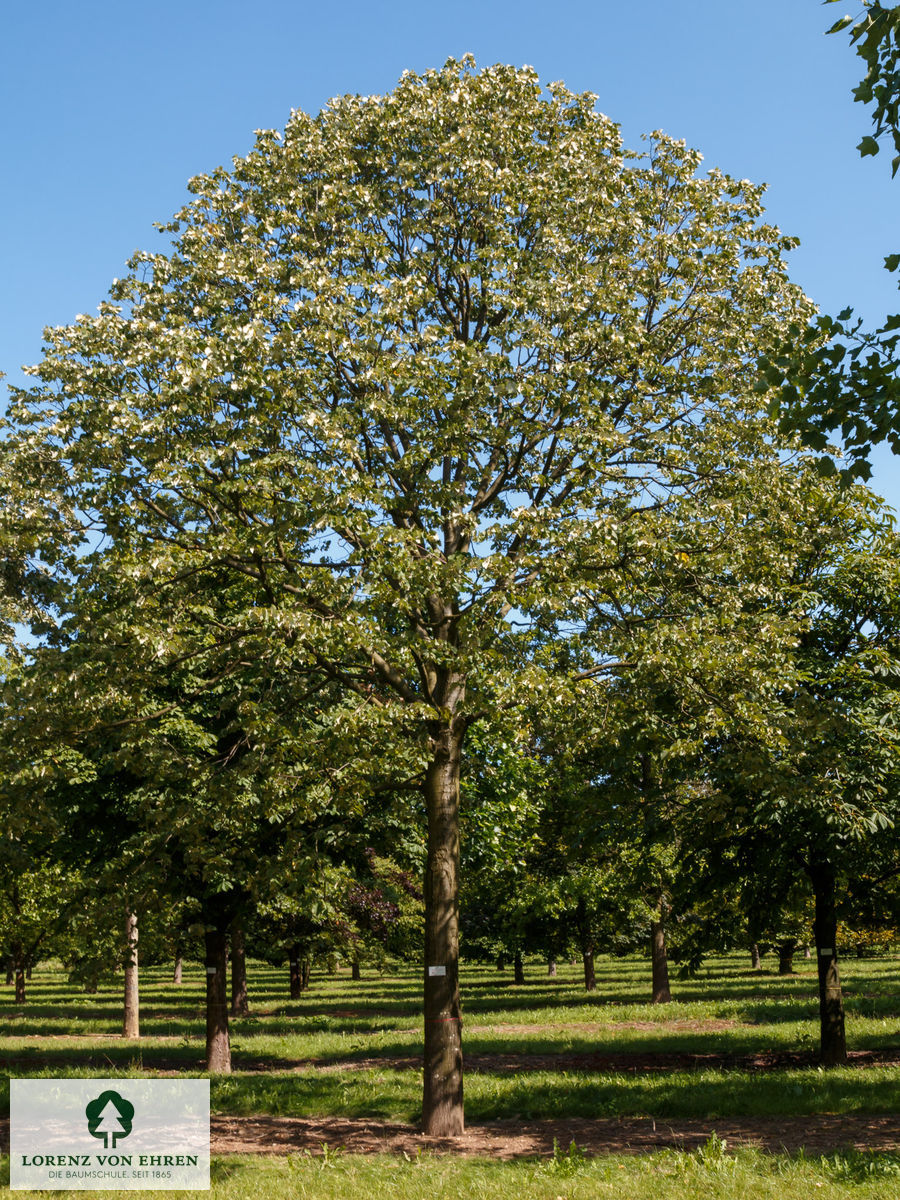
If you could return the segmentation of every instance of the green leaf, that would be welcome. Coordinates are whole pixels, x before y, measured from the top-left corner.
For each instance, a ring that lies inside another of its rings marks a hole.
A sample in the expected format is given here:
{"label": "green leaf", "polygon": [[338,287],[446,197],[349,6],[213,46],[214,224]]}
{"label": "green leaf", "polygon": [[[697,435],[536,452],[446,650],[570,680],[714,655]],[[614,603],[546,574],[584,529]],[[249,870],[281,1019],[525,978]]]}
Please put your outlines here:
{"label": "green leaf", "polygon": [[825,477],[830,477],[837,474],[837,467],[833,460],[827,456],[822,456],[816,462],[816,468],[820,476]]}
{"label": "green leaf", "polygon": [[862,139],[857,148],[861,156],[873,156],[878,154],[879,150],[879,146],[877,140],[869,134]]}

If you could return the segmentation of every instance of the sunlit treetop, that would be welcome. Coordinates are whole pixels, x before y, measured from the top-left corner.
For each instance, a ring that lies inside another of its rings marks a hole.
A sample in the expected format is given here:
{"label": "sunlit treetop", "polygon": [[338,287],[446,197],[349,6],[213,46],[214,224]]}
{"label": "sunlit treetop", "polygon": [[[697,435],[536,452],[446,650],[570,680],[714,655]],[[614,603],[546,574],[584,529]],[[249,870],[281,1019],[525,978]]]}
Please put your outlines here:
{"label": "sunlit treetop", "polygon": [[41,462],[41,478],[118,552],[121,569],[155,591],[190,579],[194,588],[218,571],[241,573],[256,589],[256,618],[275,623],[292,656],[343,666],[347,682],[370,695],[373,681],[405,700],[439,707],[442,664],[497,678],[489,650],[506,629],[509,612],[561,611],[586,583],[619,587],[659,536],[659,510],[700,496],[712,478],[740,477],[750,461],[772,457],[753,384],[755,359],[810,307],[787,277],[781,253],[793,243],[761,221],[761,188],[700,167],[700,154],[658,133],[640,154],[624,151],[617,126],[596,110],[596,97],[552,84],[543,92],[534,69],[497,65],[478,72],[469,57],[421,75],[406,72],[389,95],[338,97],[315,117],[294,111],[283,133],[261,130],[249,155],[189,184],[193,198],[169,225],[171,251],[136,255],[97,315],[51,331],[33,390],[18,392],[12,416],[19,464]]}

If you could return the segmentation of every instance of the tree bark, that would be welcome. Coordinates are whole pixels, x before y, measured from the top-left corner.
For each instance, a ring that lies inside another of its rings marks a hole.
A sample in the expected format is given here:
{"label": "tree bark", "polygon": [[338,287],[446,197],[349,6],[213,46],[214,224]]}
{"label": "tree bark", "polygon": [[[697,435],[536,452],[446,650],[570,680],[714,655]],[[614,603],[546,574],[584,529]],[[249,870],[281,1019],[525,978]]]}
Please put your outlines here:
{"label": "tree bark", "polygon": [[176,955],[174,963],[173,976],[172,982],[176,985],[181,985],[183,976],[183,959],[180,950]]}
{"label": "tree bark", "polygon": [[302,990],[308,990],[310,985],[310,977],[311,963],[310,958],[307,956],[301,960],[301,982]]}
{"label": "tree bark", "polygon": [[593,947],[583,951],[584,982],[586,991],[592,991],[596,990],[596,982],[595,965]]}
{"label": "tree bark", "polygon": [[761,970],[762,966],[760,950],[758,945],[755,941],[752,942],[750,947],[751,963],[751,969],[757,971]]}
{"label": "tree bark", "polygon": [[26,999],[26,982],[24,962],[23,956],[18,952],[14,957],[15,999],[15,1004],[24,1004]]}
{"label": "tree bark", "polygon": [[353,959],[351,966],[351,980],[357,981],[361,979],[361,971],[360,964],[358,959]]}
{"label": "tree bark", "polygon": [[836,873],[832,864],[812,864],[808,869],[815,896],[814,930],[818,972],[820,1023],[820,1055],[823,1066],[846,1064],[847,1058],[844,1011],[836,950],[837,917],[836,910]]}
{"label": "tree bark", "polygon": [[496,962],[496,968],[498,972],[504,972],[506,963],[505,955],[501,953],[502,954],[498,954]]}
{"label": "tree bark", "polygon": [[796,939],[785,939],[779,945],[779,975],[789,975],[793,974],[793,958],[796,947]]}
{"label": "tree bark", "polygon": [[290,947],[289,954],[289,987],[291,1000],[300,998],[302,991],[302,976],[300,962],[300,946],[297,942]]}
{"label": "tree bark", "polygon": [[594,958],[594,942],[587,915],[585,898],[581,896],[578,901],[575,920],[581,946],[585,988],[588,992],[596,989],[596,982]]}
{"label": "tree bark", "polygon": [[231,1057],[227,995],[227,923],[218,926],[208,927],[205,934],[206,996],[206,1070],[210,1073],[231,1073]]}
{"label": "tree bark", "polygon": [[521,950],[516,950],[514,958],[514,984],[519,985],[524,985],[525,981],[524,966]]}
{"label": "tree bark", "polygon": [[138,944],[138,918],[134,911],[127,908],[125,918],[125,933],[126,953],[124,969],[124,996],[122,1037],[135,1039],[140,1037],[139,1014]]}
{"label": "tree bark", "polygon": [[244,1017],[249,1015],[249,1008],[246,969],[245,942],[243,927],[239,918],[235,918],[232,923],[231,930],[231,983],[232,987],[231,1010],[231,1015],[237,1017]]}
{"label": "tree bark", "polygon": [[7,985],[12,985],[14,981],[15,970],[13,958],[11,956],[7,958],[6,965],[6,979],[5,981]]}
{"label": "tree bark", "polygon": [[[456,716],[430,726],[433,756],[427,770],[423,789],[428,822],[427,857],[424,894],[425,912],[423,1130],[426,1135],[444,1137],[461,1136],[464,1130],[462,1045],[459,985],[458,904],[459,865],[459,793],[461,753],[466,724]],[[454,698],[458,703],[463,698],[461,681],[456,680]],[[443,692],[450,691],[450,682],[445,679]]]}
{"label": "tree bark", "polygon": [[26,963],[26,979],[31,982],[32,976],[33,966],[33,962],[31,958],[29,958]]}
{"label": "tree bark", "polygon": [[553,956],[548,957],[548,976],[554,977],[557,976],[557,959]]}
{"label": "tree bark", "polygon": [[[651,922],[652,997],[652,1003],[667,1003],[671,1001],[664,927],[663,919]],[[659,914],[662,918],[662,906]]]}

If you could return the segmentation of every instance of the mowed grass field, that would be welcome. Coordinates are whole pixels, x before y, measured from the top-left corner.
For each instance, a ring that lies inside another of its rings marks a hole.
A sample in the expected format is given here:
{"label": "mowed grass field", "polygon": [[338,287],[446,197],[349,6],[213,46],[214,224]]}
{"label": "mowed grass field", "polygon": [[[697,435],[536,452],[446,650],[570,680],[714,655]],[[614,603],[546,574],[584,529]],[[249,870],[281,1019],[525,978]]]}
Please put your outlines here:
{"label": "mowed grass field", "polygon": [[[693,980],[673,980],[673,1004],[649,1004],[649,961],[600,959],[595,993],[584,992],[579,968],[560,962],[556,978],[538,960],[526,963],[526,983],[515,986],[511,971],[469,964],[462,971],[467,1120],[525,1122],[549,1118],[648,1117],[667,1119],[897,1113],[900,1109],[900,1069],[877,1057],[900,1057],[900,958],[843,961],[850,1051],[878,1052],[845,1068],[825,1072],[816,1065],[817,1013],[815,963],[798,957],[794,976],[780,977],[770,955],[762,973],[749,971],[749,959],[736,956],[711,960]],[[900,1155],[859,1153],[790,1157],[733,1149],[714,1140],[701,1151],[589,1159],[565,1146],[545,1161],[490,1162],[439,1157],[426,1152],[399,1158],[344,1154],[225,1158],[214,1161],[214,1193],[224,1196],[522,1196],[670,1196],[900,1195]],[[296,1002],[288,998],[287,970],[250,962],[250,1017],[232,1021],[234,1075],[212,1079],[212,1110],[219,1114],[370,1118],[415,1123],[420,1116],[420,971],[412,968],[364,969],[362,981],[313,972],[311,988]],[[183,984],[174,986],[170,967],[141,969],[141,1040],[122,1040],[120,988],[103,988],[93,997],[71,988],[62,969],[36,968],[25,1005],[16,1006],[12,987],[0,987],[0,1064],[8,1106],[8,1077],[204,1074],[203,965],[186,963]]]}

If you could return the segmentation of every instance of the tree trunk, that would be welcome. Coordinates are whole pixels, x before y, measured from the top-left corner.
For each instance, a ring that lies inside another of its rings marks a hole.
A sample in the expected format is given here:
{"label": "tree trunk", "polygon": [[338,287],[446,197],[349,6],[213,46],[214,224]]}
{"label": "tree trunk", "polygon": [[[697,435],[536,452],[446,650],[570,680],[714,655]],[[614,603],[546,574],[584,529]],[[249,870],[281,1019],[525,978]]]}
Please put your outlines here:
{"label": "tree trunk", "polygon": [[[665,940],[664,924],[662,920],[651,922],[652,995],[652,1003],[667,1003],[671,1001]],[[662,905],[660,915],[662,917]]]}
{"label": "tree trunk", "polygon": [[302,991],[302,977],[300,963],[300,947],[298,943],[294,943],[290,948],[289,953],[289,979],[290,999],[296,999],[300,998]]}
{"label": "tree trunk", "polygon": [[24,1004],[26,999],[25,974],[24,960],[22,956],[16,954],[14,962],[15,990],[15,1004]]}
{"label": "tree trunk", "polygon": [[496,968],[498,972],[504,972],[506,963],[505,955],[501,953],[502,954],[498,954],[496,962]]}
{"label": "tree trunk", "polygon": [[245,942],[243,927],[239,918],[235,918],[231,927],[231,982],[232,988],[231,1015],[237,1017],[244,1017],[249,1015],[249,1008],[246,971]]}
{"label": "tree trunk", "polygon": [[310,983],[311,960],[308,956],[301,959],[301,986],[304,991],[309,989]]}
{"label": "tree trunk", "polygon": [[6,985],[12,985],[14,981],[15,970],[13,958],[11,956],[7,958],[6,965]]}
{"label": "tree trunk", "polygon": [[557,959],[553,956],[548,957],[548,976],[555,977],[557,976]]}
{"label": "tree trunk", "polygon": [[353,959],[351,966],[351,980],[357,981],[361,979],[361,973],[360,964],[358,959]]}
{"label": "tree trunk", "polygon": [[596,981],[594,955],[593,948],[590,948],[583,951],[584,982],[586,991],[592,991],[596,990]]}
{"label": "tree trunk", "polygon": [[31,958],[29,958],[26,963],[26,979],[30,982],[32,978],[33,962]]}
{"label": "tree trunk", "polygon": [[[434,755],[427,769],[423,788],[428,822],[427,857],[424,894],[425,914],[423,1123],[423,1132],[428,1136],[448,1137],[461,1136],[464,1130],[463,1077],[459,983],[458,907],[459,879],[459,790],[461,755],[465,724],[454,716],[446,722],[434,723],[430,730]],[[462,701],[461,681],[453,681],[456,701]]]}
{"label": "tree trunk", "polygon": [[208,927],[205,934],[206,994],[206,1070],[210,1073],[231,1073],[231,1056],[228,1013],[226,965],[227,945],[227,926],[224,922],[221,926]]}
{"label": "tree trunk", "polygon": [[123,1037],[135,1039],[140,1037],[139,1016],[138,944],[138,917],[132,910],[127,909],[125,919],[125,931],[126,953],[124,971]]}
{"label": "tree trunk", "polygon": [[855,945],[855,954],[857,959],[863,959],[865,954],[865,947],[863,941],[857,941]]}
{"label": "tree trunk", "polygon": [[793,974],[793,958],[796,947],[796,943],[795,939],[786,939],[779,944],[779,975],[789,975]]}
{"label": "tree trunk", "polygon": [[837,918],[835,893],[836,873],[831,864],[813,864],[808,869],[815,896],[814,930],[818,972],[820,1021],[820,1055],[823,1066],[831,1066],[845,1064],[847,1060],[844,1012],[836,949]]}
{"label": "tree trunk", "polygon": [[755,971],[760,971],[762,966],[760,950],[758,945],[755,941],[752,942],[750,947],[751,963],[751,969]]}
{"label": "tree trunk", "polygon": [[583,896],[578,900],[575,918],[576,927],[578,931],[582,956],[585,988],[588,992],[596,989],[596,982],[594,958],[594,941],[591,932],[586,910],[586,903]]}
{"label": "tree trunk", "polygon": [[172,982],[176,985],[181,985],[183,976],[183,960],[181,952],[179,950],[175,957]]}
{"label": "tree trunk", "polygon": [[514,958],[514,984],[519,985],[524,985],[525,981],[524,966],[521,950],[516,950]]}

